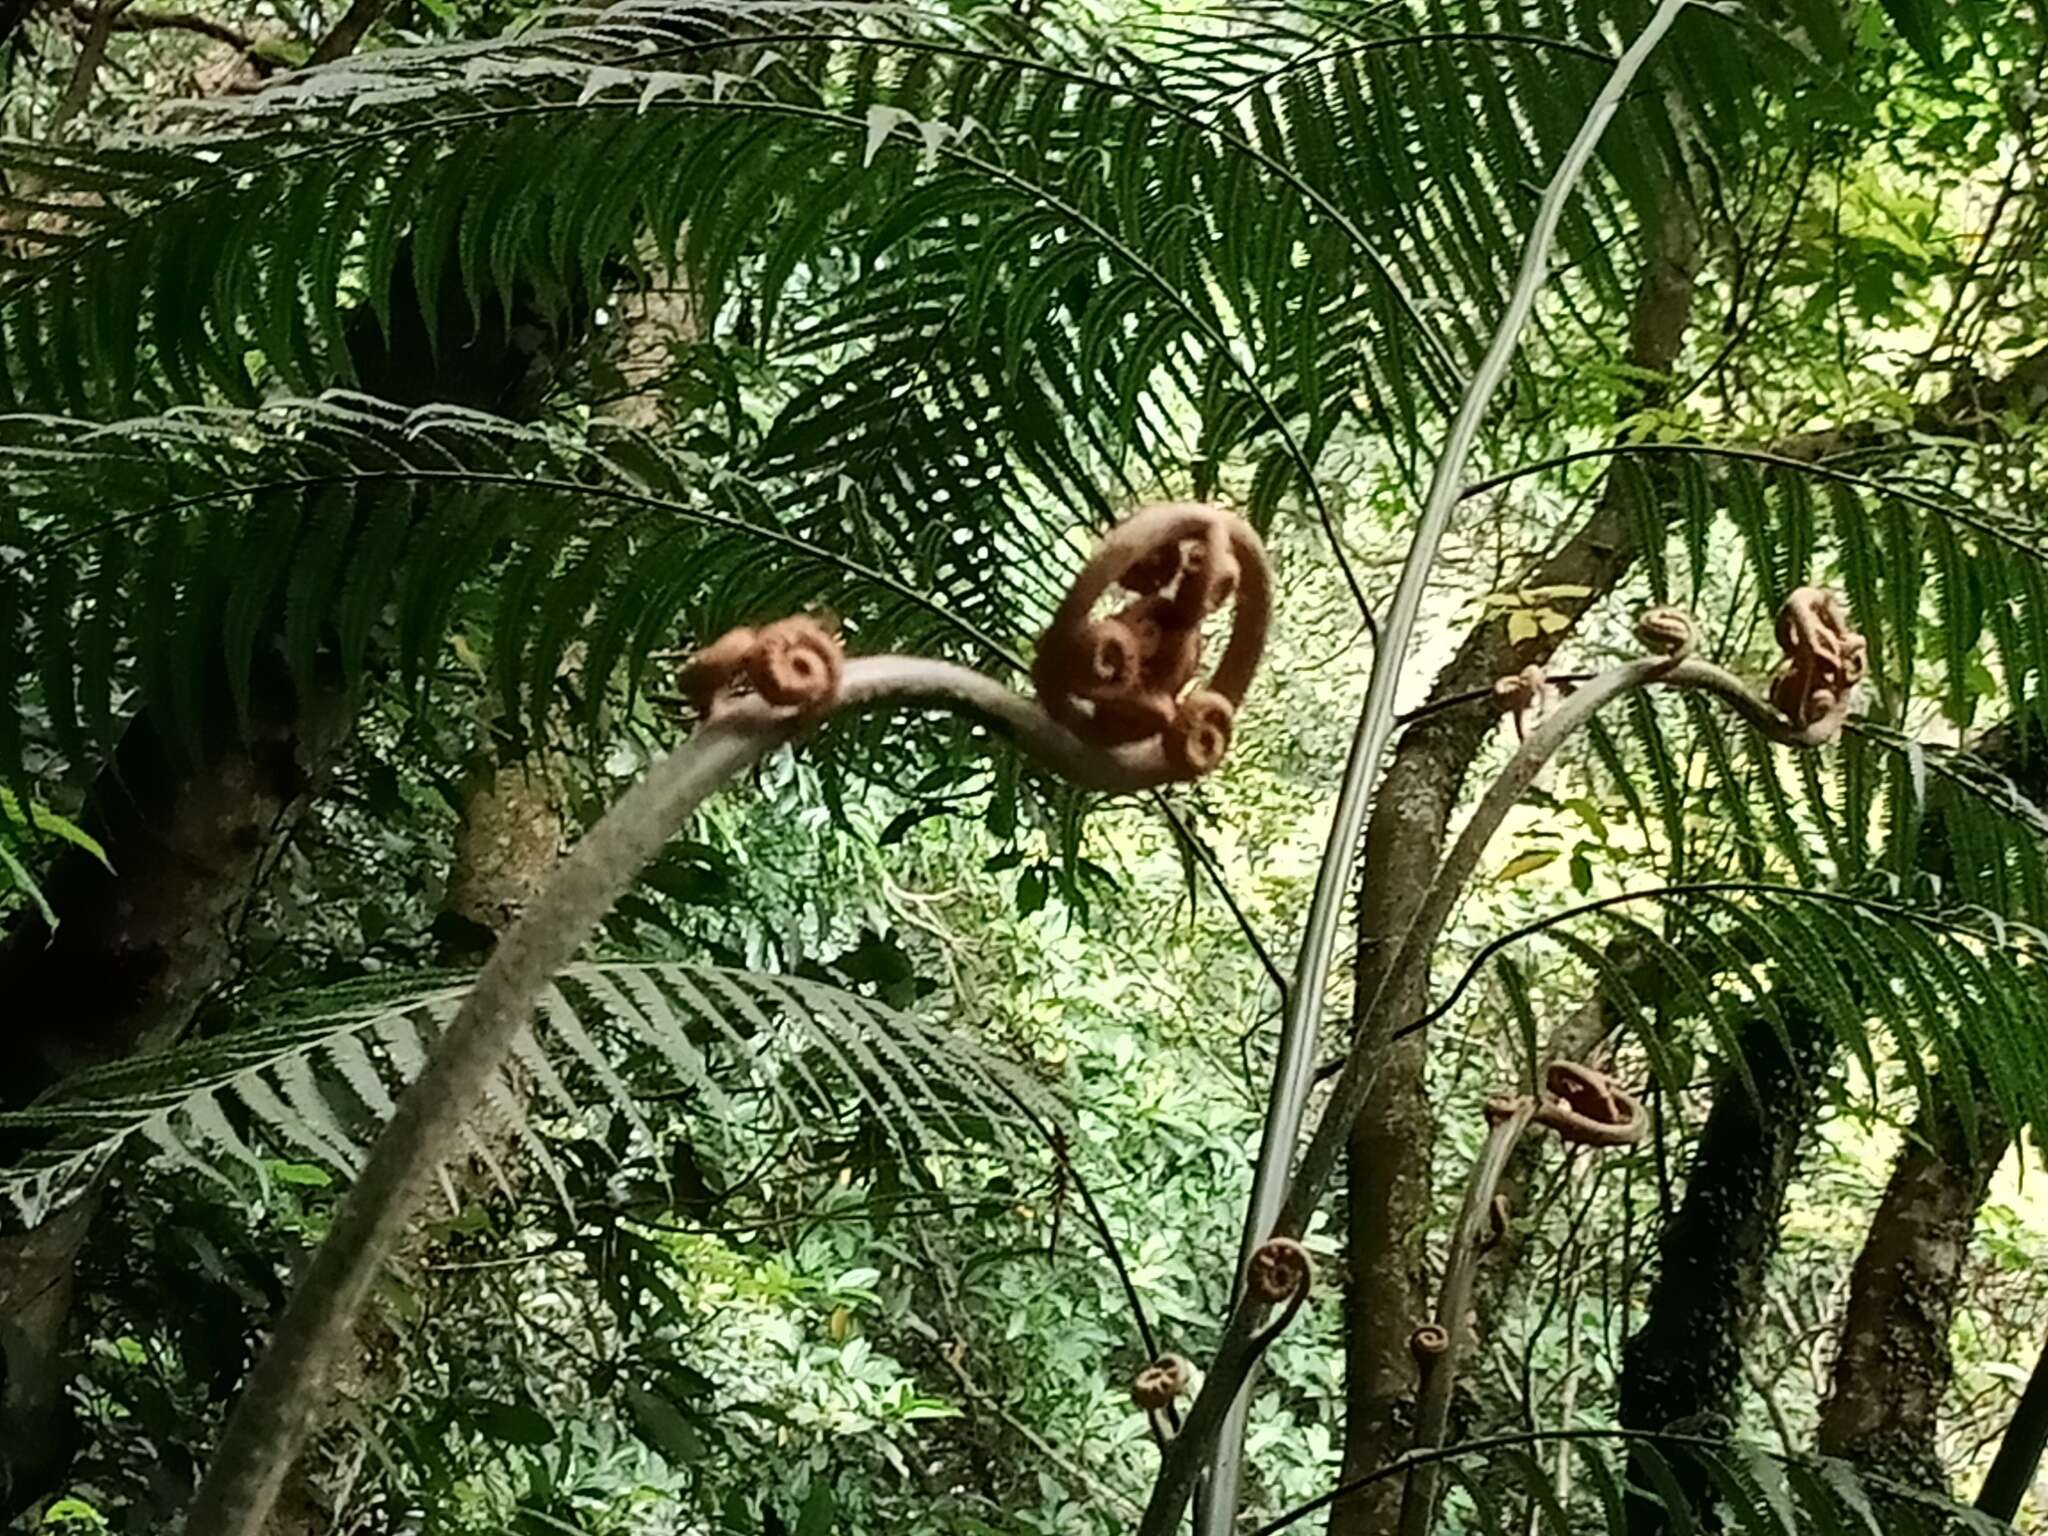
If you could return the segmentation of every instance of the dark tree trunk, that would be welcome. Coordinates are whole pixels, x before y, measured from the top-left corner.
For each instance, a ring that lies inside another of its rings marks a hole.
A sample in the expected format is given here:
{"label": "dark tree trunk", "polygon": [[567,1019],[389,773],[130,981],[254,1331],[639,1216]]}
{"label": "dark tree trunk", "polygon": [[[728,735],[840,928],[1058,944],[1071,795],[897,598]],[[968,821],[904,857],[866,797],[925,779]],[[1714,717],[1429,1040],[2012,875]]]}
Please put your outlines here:
{"label": "dark tree trunk", "polygon": [[[0,1103],[17,1108],[62,1075],[173,1042],[225,970],[237,921],[271,850],[307,806],[315,778],[345,728],[347,710],[338,693],[301,700],[275,658],[260,663],[251,689],[249,730],[239,731],[224,682],[208,706],[206,739],[214,744],[196,769],[184,762],[149,715],[136,719],[92,789],[83,823],[105,848],[112,870],[78,850],[66,850],[47,877],[45,892],[61,920],[54,933],[31,911],[0,946],[0,996],[9,999],[6,1032],[0,1039]],[[74,1263],[96,1203],[88,1198],[35,1230],[0,1233],[0,1334],[7,1377],[0,1398],[0,1461],[6,1468],[4,1507],[15,1510],[44,1491],[70,1455],[63,1354]]]}
{"label": "dark tree trunk", "polygon": [[[1643,1325],[1625,1344],[1618,1419],[1624,1429],[1725,1436],[1742,1376],[1743,1347],[1761,1306],[1768,1267],[1777,1248],[1782,1208],[1802,1144],[1815,1117],[1834,1038],[1825,1021],[1788,995],[1779,1006],[1789,1043],[1768,1021],[1754,1016],[1738,1036],[1737,1047],[1748,1064],[1755,1092],[1730,1067],[1723,1067],[1697,1145],[1681,1203],[1665,1224],[1659,1245],[1660,1263]],[[1630,1501],[1627,1527],[1632,1536],[1650,1536],[1667,1528],[1665,1512],[1654,1500],[1637,1496]],[[1672,1457],[1681,1489],[1697,1500],[1705,1491],[1704,1477]],[[1650,1487],[1641,1467],[1632,1460],[1631,1484]]]}
{"label": "dark tree trunk", "polygon": [[[9,1000],[0,1042],[0,1106],[16,1107],[72,1071],[173,1043],[229,965],[236,921],[267,864],[309,802],[316,771],[347,730],[351,704],[339,696],[301,699],[279,662],[260,653],[246,730],[236,717],[223,670],[210,679],[197,762],[182,757],[147,711],[130,722],[111,762],[94,781],[84,824],[106,848],[112,871],[73,849],[61,856],[43,885],[60,921],[54,935],[31,913],[0,945],[0,996]],[[360,387],[400,404],[445,402],[519,418],[535,415],[554,374],[554,357],[582,334],[582,310],[548,313],[522,301],[510,313],[493,297],[475,322],[452,276],[437,314],[426,316],[413,283],[409,247],[396,260],[389,336],[363,308],[349,316],[348,330]],[[0,1513],[25,1508],[59,1479],[70,1458],[65,1353],[74,1260],[90,1221],[90,1203],[76,1214],[29,1232],[0,1232],[0,1335],[6,1372],[0,1407]]]}
{"label": "dark tree trunk", "polygon": [[344,731],[347,709],[337,693],[302,701],[275,657],[260,660],[251,689],[248,730],[238,729],[223,672],[206,712],[202,738],[211,744],[194,765],[167,741],[153,714],[136,719],[92,788],[82,823],[106,849],[107,866],[76,848],[64,851],[43,884],[60,921],[54,933],[30,910],[0,945],[0,994],[9,998],[8,1023],[0,1041],[0,1105],[20,1107],[62,1076],[172,1042],[224,971],[230,938],[266,853],[305,805],[316,774]]}
{"label": "dark tree trunk", "polygon": [[[1409,1448],[1409,1407],[1418,1381],[1408,1337],[1428,1313],[1425,1242],[1430,1216],[1431,1119],[1426,1090],[1427,1035],[1417,1033],[1393,1047],[1348,1143],[1346,1342],[1347,1394],[1343,1481],[1361,1478]],[[1354,983],[1360,995],[1371,996],[1442,855],[1446,827],[1471,763],[1498,717],[1484,701],[1428,716],[1404,734],[1379,790],[1366,838]],[[1631,319],[1629,362],[1650,374],[1669,374],[1690,321],[1698,259],[1696,227],[1688,211],[1675,209],[1653,241]],[[1526,586],[1584,592],[1554,605],[1574,620],[1613,589],[1635,559],[1628,480],[1615,476],[1585,526],[1525,578]],[[1548,660],[1569,627],[1512,645],[1501,620],[1476,628],[1435,682],[1434,698],[1486,689],[1496,678]],[[1376,1536],[1393,1528],[1401,1500],[1400,1480],[1387,1478],[1333,1505],[1329,1529],[1338,1536]],[[1391,1000],[1396,1016],[1421,1014],[1427,999],[1419,992]]]}
{"label": "dark tree trunk", "polygon": [[1821,1413],[1817,1443],[1822,1454],[1842,1457],[1920,1487],[1948,1492],[1934,1441],[1938,1413],[1954,1373],[1949,1334],[1974,1221],[2011,1138],[2006,1128],[1989,1115],[1977,1126],[1974,1144],[1965,1136],[1949,1098],[1939,1098],[1934,1114],[1923,1113],[1902,1148],[1853,1272],[1831,1387]]}
{"label": "dark tree trunk", "polygon": [[[1972,1142],[1948,1097],[1936,1097],[1934,1112],[1923,1110],[1901,1150],[1855,1266],[1829,1394],[1822,1410],[1817,1439],[1820,1452],[1854,1461],[1916,1486],[1949,1492],[1935,1445],[1938,1411],[1954,1374],[1949,1335],[1974,1222],[2013,1136],[1972,1084],[1974,1102],[1985,1105]],[[2039,729],[2006,724],[1985,733],[1975,748],[1980,760],[2010,777],[2019,793],[2037,801],[2048,788],[2048,745]],[[2030,381],[2048,376],[2046,351],[2021,362],[2009,380],[1962,390],[1946,402],[1959,420],[1974,420],[1969,411],[2023,400]],[[1948,796],[1938,793],[1931,798],[1920,840],[1920,863],[1931,873],[1952,880],[1957,872],[1945,814]]]}

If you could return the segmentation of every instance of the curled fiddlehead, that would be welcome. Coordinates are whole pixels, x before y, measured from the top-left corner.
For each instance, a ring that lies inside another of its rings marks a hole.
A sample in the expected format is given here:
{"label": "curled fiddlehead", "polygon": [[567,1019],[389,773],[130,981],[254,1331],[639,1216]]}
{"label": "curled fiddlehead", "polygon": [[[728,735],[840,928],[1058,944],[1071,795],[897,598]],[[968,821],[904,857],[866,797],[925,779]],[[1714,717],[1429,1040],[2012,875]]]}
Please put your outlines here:
{"label": "curled fiddlehead", "polygon": [[1255,1346],[1261,1351],[1286,1329],[1308,1299],[1313,1286],[1313,1262],[1307,1249],[1300,1242],[1285,1236],[1274,1236],[1254,1250],[1246,1266],[1245,1289],[1251,1301],[1266,1306],[1283,1305],[1282,1311],[1258,1335]]}
{"label": "curled fiddlehead", "polygon": [[1177,1354],[1168,1353],[1160,1356],[1143,1367],[1133,1379],[1131,1392],[1133,1403],[1150,1412],[1164,1410],[1185,1394],[1192,1382],[1192,1367],[1185,1358]]}
{"label": "curled fiddlehead", "polygon": [[[1198,504],[1161,504],[1142,509],[1110,534],[1077,578],[1041,641],[1033,669],[1034,685],[1046,714],[1082,740],[1106,749],[1145,750],[1169,778],[1192,779],[1214,770],[1229,749],[1236,715],[1262,655],[1270,613],[1270,578],[1262,546],[1250,526],[1219,508]],[[1197,685],[1207,619],[1227,608],[1232,616],[1227,642],[1212,677]],[[1094,610],[1114,588],[1133,595],[1109,616],[1097,618]]]}
{"label": "curled fiddlehead", "polygon": [[1608,1075],[1574,1062],[1558,1061],[1546,1068],[1544,1088],[1533,1117],[1534,1123],[1556,1131],[1562,1141],[1572,1145],[1599,1147],[1626,1146],[1640,1140],[1648,1129],[1648,1118],[1641,1104]]}

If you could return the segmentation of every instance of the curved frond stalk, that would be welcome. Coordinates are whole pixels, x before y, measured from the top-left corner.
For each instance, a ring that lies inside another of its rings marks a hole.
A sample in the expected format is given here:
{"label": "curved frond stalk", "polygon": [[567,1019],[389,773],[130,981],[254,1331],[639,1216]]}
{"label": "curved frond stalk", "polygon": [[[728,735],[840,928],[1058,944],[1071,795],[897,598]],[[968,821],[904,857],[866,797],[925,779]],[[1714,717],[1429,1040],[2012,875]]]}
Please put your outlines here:
{"label": "curved frond stalk", "polygon": [[[1880,1056],[1899,1063],[1930,1113],[1940,1092],[1966,1128],[1975,1125],[1977,1094],[1990,1092],[2001,1116],[2048,1113],[2048,1014],[2048,933],[1978,908],[1923,908],[1879,896],[1735,879],[1697,882],[1619,893],[1555,912],[1491,940],[1474,955],[1435,1008],[1395,1030],[1397,1037],[1429,1026],[1454,1010],[1494,959],[1533,939],[1548,937],[1596,968],[1623,1025],[1637,1033],[1664,1088],[1677,1094],[1692,1082],[1669,1046],[1672,1027],[1694,1017],[1703,1021],[1738,1070],[1741,1058],[1731,1047],[1745,1012],[1758,1011],[1783,1033],[1778,1000],[1799,1000],[1875,1080]],[[1664,979],[1655,998],[1644,998],[1605,959],[1605,946],[1578,937],[1576,930],[1589,919],[1616,928],[1643,959],[1639,971]],[[1647,906],[1665,920],[1652,923],[1636,914]]]}
{"label": "curved frond stalk", "polygon": [[[1060,676],[1099,627],[1088,622],[1088,599],[1162,549],[1187,562],[1168,572],[1174,603],[1193,609],[1183,628],[1227,603],[1234,613],[1230,639],[1212,677],[1182,702],[1174,724],[1135,740],[1112,719],[1096,722],[1059,688],[1047,688],[1044,709],[991,680],[946,662],[875,656],[846,663],[813,621],[795,619],[799,634],[738,632],[699,654],[693,668],[708,718],[683,746],[653,766],[580,841],[497,948],[377,1140],[233,1411],[185,1523],[194,1536],[259,1536],[303,1444],[325,1381],[385,1256],[417,1201],[420,1180],[454,1154],[466,1117],[476,1110],[554,977],[706,797],[829,714],[902,699],[971,709],[1011,728],[1024,748],[1081,787],[1129,792],[1202,775],[1228,750],[1230,721],[1262,653],[1271,592],[1263,554],[1252,531],[1208,508],[1169,505],[1142,512],[1113,536],[1084,571],[1063,615],[1080,627],[1054,630],[1039,682]],[[760,692],[734,699],[724,691],[743,665]],[[1185,541],[1203,538],[1200,560],[1181,554]]]}
{"label": "curved frond stalk", "polygon": [[[1737,535],[1762,578],[1761,604],[1768,609],[1793,588],[1821,578],[1821,561],[1831,559],[1850,605],[1872,644],[1872,685],[1881,711],[1896,720],[1926,680],[1940,684],[1950,719],[1967,725],[1981,706],[1976,669],[1996,662],[2014,721],[2040,718],[2043,694],[2027,680],[2048,674],[2048,524],[1963,489],[1943,491],[1903,472],[1880,473],[1738,444],[1643,442],[1580,450],[1508,470],[1468,486],[1461,497],[1469,500],[1535,473],[1589,463],[1646,461],[1674,465],[1680,512],[1673,529],[1668,508],[1647,496],[1636,497],[1638,524],[1654,591],[1660,600],[1711,575],[1709,552],[1719,538]],[[1969,470],[1973,441],[1951,438],[1922,450]],[[1932,656],[1921,654],[1922,612],[1931,605],[1943,640]]]}

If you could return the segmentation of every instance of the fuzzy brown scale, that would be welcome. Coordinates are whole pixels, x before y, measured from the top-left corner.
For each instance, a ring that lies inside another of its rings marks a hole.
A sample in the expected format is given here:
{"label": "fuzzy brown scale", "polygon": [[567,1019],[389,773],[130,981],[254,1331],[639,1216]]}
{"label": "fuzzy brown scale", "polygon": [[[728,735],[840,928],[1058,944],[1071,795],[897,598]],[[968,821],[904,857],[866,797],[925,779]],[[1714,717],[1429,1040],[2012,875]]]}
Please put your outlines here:
{"label": "fuzzy brown scale", "polygon": [[1133,1379],[1131,1393],[1134,1404],[1149,1413],[1165,1410],[1186,1393],[1192,1381],[1192,1366],[1184,1357],[1168,1352],[1144,1366]]}
{"label": "fuzzy brown scale", "polygon": [[758,628],[734,628],[694,654],[679,672],[679,687],[703,719],[717,718],[731,701],[741,696],[740,683],[745,683],[768,704],[805,713],[821,712],[837,699],[843,667],[841,644],[825,619],[800,614]]}

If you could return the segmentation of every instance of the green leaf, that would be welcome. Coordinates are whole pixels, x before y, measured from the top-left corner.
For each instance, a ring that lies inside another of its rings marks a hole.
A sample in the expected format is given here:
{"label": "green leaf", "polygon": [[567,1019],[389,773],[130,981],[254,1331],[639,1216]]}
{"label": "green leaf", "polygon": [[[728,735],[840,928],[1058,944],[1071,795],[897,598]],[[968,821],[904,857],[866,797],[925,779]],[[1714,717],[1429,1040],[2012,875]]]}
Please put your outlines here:
{"label": "green leaf", "polygon": [[636,1432],[644,1442],[657,1451],[673,1466],[681,1467],[701,1459],[706,1448],[698,1428],[668,1399],[635,1384],[624,1386],[624,1396]]}
{"label": "green leaf", "polygon": [[1907,42],[1924,61],[1936,69],[1944,69],[1941,29],[1936,17],[1935,0],[1881,0],[1884,9]]}
{"label": "green leaf", "polygon": [[489,1439],[511,1445],[538,1447],[552,1444],[556,1437],[556,1428],[547,1417],[528,1404],[481,1399],[473,1408],[478,1429]]}
{"label": "green leaf", "polygon": [[813,1479],[793,1532],[793,1536],[827,1536],[833,1527],[836,1515],[836,1499],[831,1485],[821,1476]]}
{"label": "green leaf", "polygon": [[1552,863],[1561,855],[1558,849],[1536,849],[1517,855],[1506,863],[1495,877],[1497,881],[1514,880]]}
{"label": "green leaf", "polygon": [[112,867],[101,844],[72,821],[37,802],[22,803],[13,791],[0,786],[0,819],[29,831],[47,833],[79,848],[111,871]]}

